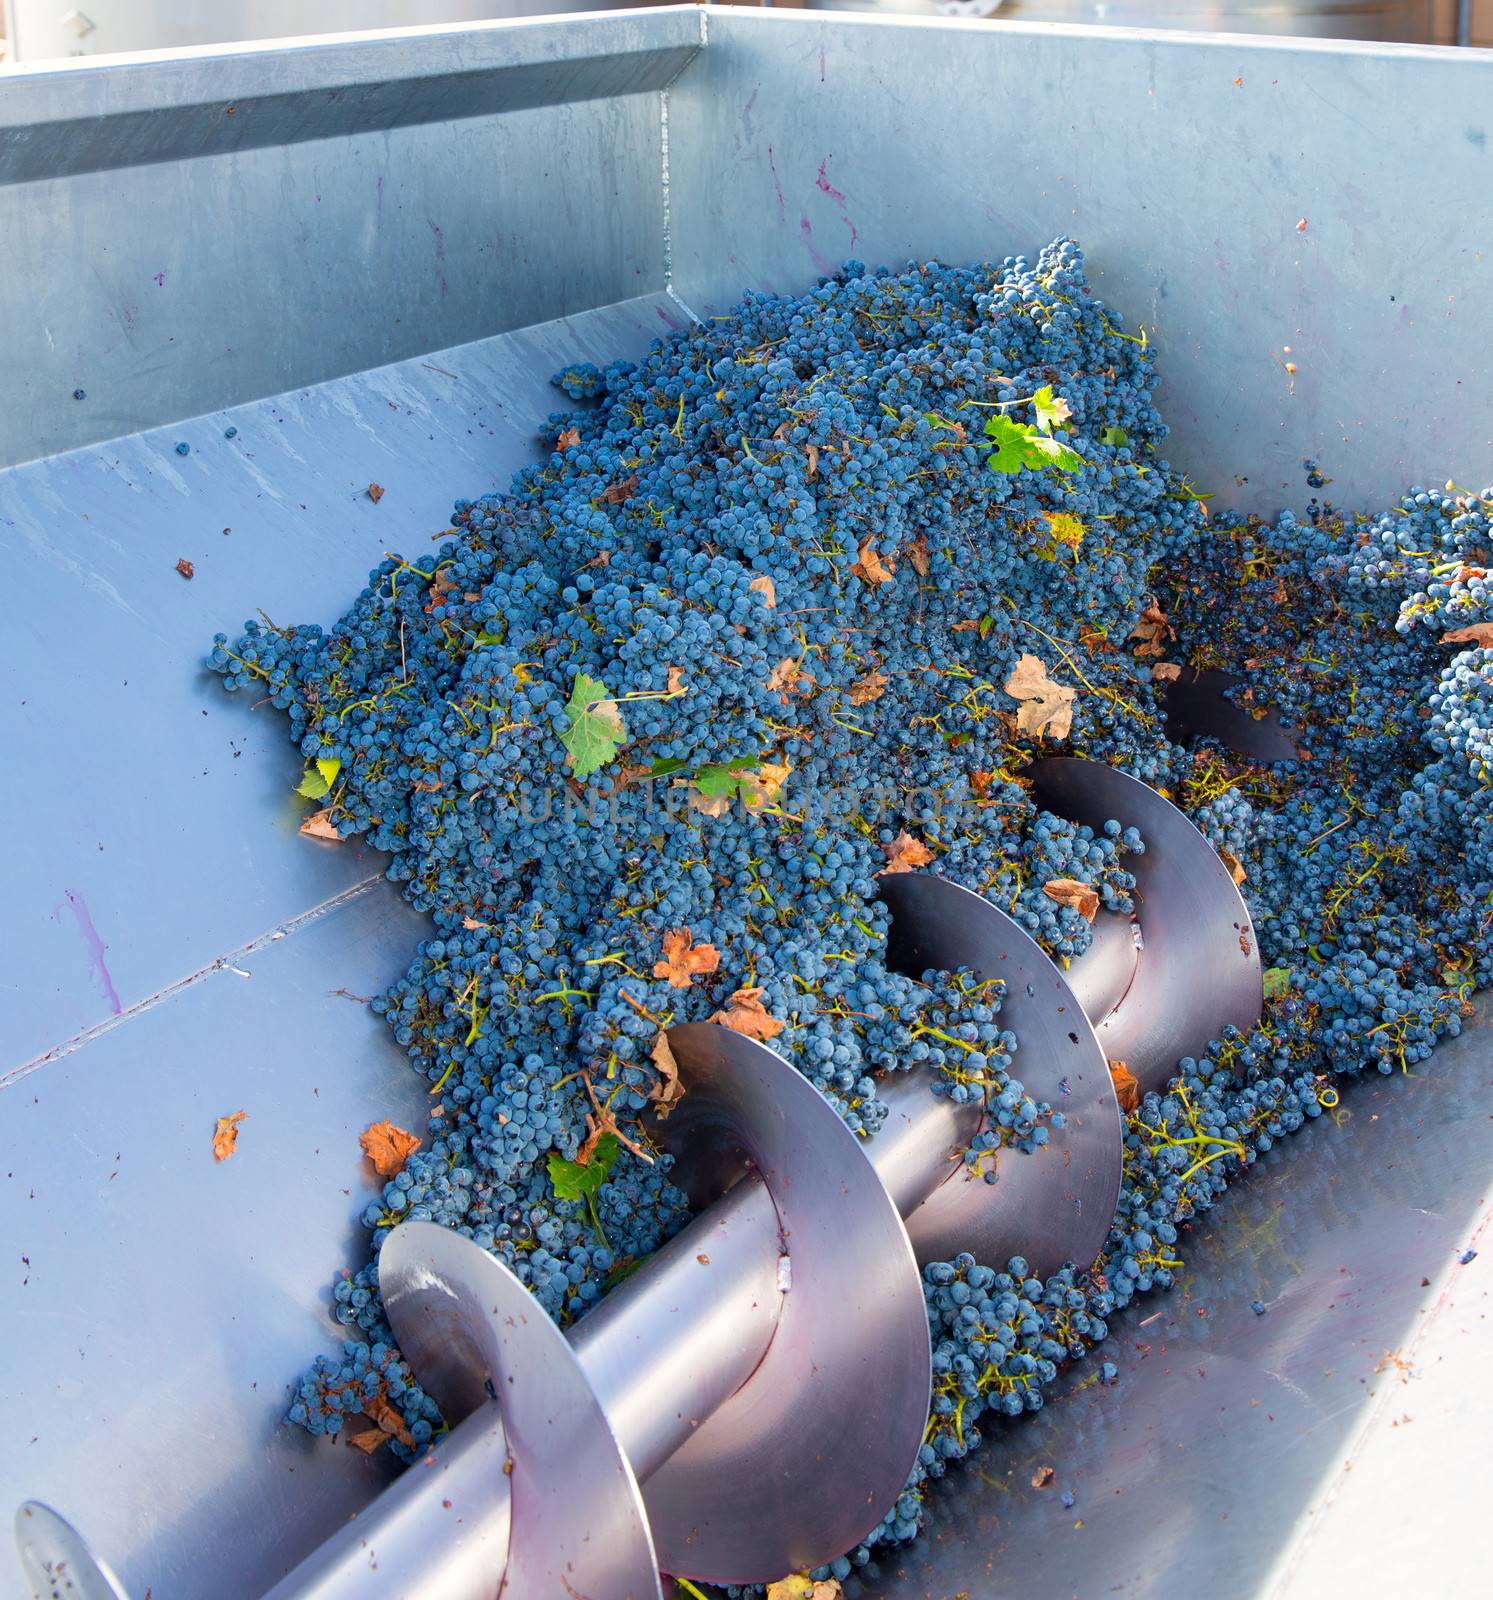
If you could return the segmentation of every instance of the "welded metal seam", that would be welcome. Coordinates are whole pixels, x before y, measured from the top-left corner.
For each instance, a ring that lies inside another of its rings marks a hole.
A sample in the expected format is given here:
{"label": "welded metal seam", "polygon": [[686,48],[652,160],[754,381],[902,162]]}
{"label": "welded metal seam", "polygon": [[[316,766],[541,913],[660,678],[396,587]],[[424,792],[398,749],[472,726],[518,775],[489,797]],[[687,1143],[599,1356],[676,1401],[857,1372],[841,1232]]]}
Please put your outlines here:
{"label": "welded metal seam", "polygon": [[219,972],[234,969],[235,962],[299,931],[365,894],[384,879],[382,871],[361,881],[326,901],[287,920],[103,1020],[79,1031],[41,1054],[0,1074],[0,1091],[13,1086],[43,1066],[67,1056]]}
{"label": "welded metal seam", "polygon": [[[660,159],[662,268],[665,296],[680,307],[694,324],[703,320],[675,289],[673,279],[672,199],[670,158],[670,91],[673,85],[696,58],[693,54],[660,90]],[[703,7],[700,13],[700,49],[708,47],[708,16]]]}

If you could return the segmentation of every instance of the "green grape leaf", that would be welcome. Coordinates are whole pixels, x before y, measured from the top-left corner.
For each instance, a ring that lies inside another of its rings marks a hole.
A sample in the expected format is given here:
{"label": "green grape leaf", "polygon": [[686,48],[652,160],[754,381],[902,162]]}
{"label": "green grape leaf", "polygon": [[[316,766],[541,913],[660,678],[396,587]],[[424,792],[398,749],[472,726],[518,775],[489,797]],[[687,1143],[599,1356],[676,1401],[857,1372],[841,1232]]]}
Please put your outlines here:
{"label": "green grape leaf", "polygon": [[314,768],[308,768],[296,790],[299,795],[314,800],[325,798],[330,791],[330,785],[326,778]]}
{"label": "green grape leaf", "polygon": [[555,1196],[562,1200],[593,1202],[609,1176],[622,1146],[615,1134],[605,1132],[597,1142],[588,1165],[566,1159],[557,1152],[550,1152],[548,1159],[548,1171]]}
{"label": "green grape leaf", "polygon": [[1043,385],[1032,398],[1037,427],[1043,434],[1051,434],[1054,428],[1061,425],[1071,418],[1071,408],[1065,399],[1055,396],[1051,385]]}
{"label": "green grape leaf", "polygon": [[616,703],[603,683],[579,673],[566,708],[570,726],[561,738],[576,778],[584,777],[607,765],[616,755],[627,737],[626,725]]}
{"label": "green grape leaf", "polygon": [[655,779],[671,776],[685,769],[687,762],[674,758],[664,758],[654,762],[647,772],[648,778]]}
{"label": "green grape leaf", "polygon": [[1028,448],[1032,458],[1027,464],[1038,467],[1050,466],[1065,471],[1075,471],[1084,464],[1084,459],[1074,450],[1054,438],[1034,434],[1028,441]]}
{"label": "green grape leaf", "polygon": [[1117,426],[1106,427],[1101,433],[1100,440],[1104,445],[1115,448],[1127,447],[1130,443],[1129,438],[1125,431]]}
{"label": "green grape leaf", "polygon": [[503,635],[490,632],[485,628],[478,631],[472,636],[474,647],[502,645],[505,641]]}
{"label": "green grape leaf", "polygon": [[757,763],[755,758],[742,757],[723,764],[708,764],[700,768],[693,781],[693,786],[708,800],[733,799],[742,793],[743,774],[753,771]]}
{"label": "green grape leaf", "polygon": [[318,758],[315,763],[316,768],[321,777],[328,788],[334,783],[340,771],[341,765],[340,758]]}
{"label": "green grape leaf", "polygon": [[987,421],[985,432],[995,445],[992,454],[986,458],[988,467],[996,472],[1013,473],[1024,467],[1039,470],[1053,468],[1070,472],[1083,465],[1083,459],[1077,452],[1029,424],[1019,423],[1003,415],[997,415]]}
{"label": "green grape leaf", "polygon": [[1292,972],[1290,968],[1276,967],[1265,970],[1262,978],[1264,998],[1268,1000],[1276,998],[1287,991],[1291,987]]}
{"label": "green grape leaf", "polygon": [[985,461],[990,470],[1013,475],[1028,464],[1026,449],[1027,428],[1000,414],[987,420],[985,431],[995,447]]}

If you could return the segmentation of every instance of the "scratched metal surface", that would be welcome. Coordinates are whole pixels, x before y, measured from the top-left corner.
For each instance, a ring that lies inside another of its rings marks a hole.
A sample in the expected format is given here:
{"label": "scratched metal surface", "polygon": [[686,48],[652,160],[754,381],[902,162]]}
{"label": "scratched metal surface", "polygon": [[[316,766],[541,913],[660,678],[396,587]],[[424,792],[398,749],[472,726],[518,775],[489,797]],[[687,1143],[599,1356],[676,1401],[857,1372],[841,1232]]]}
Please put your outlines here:
{"label": "scratched metal surface", "polygon": [[[227,694],[199,662],[212,633],[261,603],[276,617],[333,621],[385,548],[429,549],[457,493],[482,493],[536,454],[535,428],[562,399],[546,379],[570,360],[640,353],[675,310],[656,295],[0,474],[0,529],[26,555],[27,593],[0,655],[0,744],[16,771],[57,777],[3,788],[9,836],[28,845],[6,856],[0,1013],[0,1295],[5,1335],[0,1400],[10,1447],[0,1460],[0,1514],[33,1496],[63,1507],[137,1595],[230,1600],[260,1594],[383,1483],[377,1467],[279,1426],[288,1386],[333,1337],[326,1309],[334,1273],[363,1259],[367,1240],[356,1220],[373,1190],[355,1141],[373,1119],[423,1126],[424,1090],[376,1018],[333,990],[371,995],[403,972],[425,927],[385,881],[375,852],[300,838],[291,788],[301,765],[279,714]],[[214,1119],[246,1108],[238,1156],[218,1167],[210,1155]],[[24,1594],[12,1554],[0,1559],[0,1597]],[[87,664],[59,672],[60,640]],[[196,563],[190,583],[174,571],[180,554]],[[362,490],[372,481],[387,489],[376,507]]]}
{"label": "scratched metal surface", "polygon": [[[0,642],[0,746],[14,774],[0,801],[11,836],[28,842],[7,860],[0,944],[0,1080],[157,995],[220,957],[380,870],[376,856],[357,844],[319,850],[294,834],[306,807],[291,794],[302,764],[280,716],[226,693],[200,663],[218,629],[233,634],[259,608],[278,621],[334,621],[385,550],[428,551],[458,496],[487,492],[534,455],[537,424],[566,400],[546,379],[570,360],[638,353],[680,313],[657,295],[1,472],[0,539],[26,569],[26,597]],[[177,575],[178,558],[193,562],[193,580]],[[365,492],[372,481],[387,491],[376,505]]]}
{"label": "scratched metal surface", "polygon": [[[300,840],[288,791],[299,767],[280,718],[223,695],[198,663],[211,634],[253,612],[331,621],[385,548],[428,549],[454,498],[502,483],[555,398],[543,379],[566,361],[634,353],[681,312],[726,303],[747,283],[802,288],[831,256],[1003,255],[1069,228],[1084,235],[1102,289],[1158,330],[1180,461],[1273,505],[1310,452],[1355,500],[1390,491],[1415,469],[1487,475],[1487,383],[1489,157],[1478,85],[1493,57],[1080,33],[743,14],[702,15],[661,11],[445,33],[8,77],[0,119],[0,304],[15,381],[0,388],[1,459],[43,458],[0,474],[0,539],[23,581],[0,639],[0,816],[11,844],[0,873],[0,1239],[5,1242],[2,1511],[29,1494],[54,1497],[139,1593],[234,1600],[257,1592],[378,1486],[376,1469],[276,1429],[285,1388],[317,1346],[330,1274],[359,1253],[357,1130],[376,1116],[416,1115],[420,1090],[371,1018],[331,990],[372,991],[402,969],[418,931],[365,851]],[[1066,1425],[1090,1460],[1083,1496],[1146,1505],[1150,1522],[1086,1516],[1090,1591],[1112,1559],[1156,1595],[1155,1566],[1200,1581],[1221,1536],[1199,1510],[1228,1494],[1298,1505],[1327,1479],[1334,1395],[1297,1371],[1307,1359],[1335,1370],[1415,1323],[1402,1276],[1431,1277],[1479,1208],[1480,1110],[1434,1119],[1486,1065],[1486,1031],[1472,1071],[1383,1087],[1336,1144],[1309,1133],[1229,1204],[1246,1225],[1199,1250],[1194,1301],[1231,1276],[1247,1280],[1199,1317],[1174,1295],[1168,1341],[1279,1340],[1249,1358],[1208,1345],[1198,1379],[1154,1350],[1111,1391],[1085,1391],[1013,1437],[1034,1452]],[[985,1570],[1014,1497],[959,1497],[948,1516],[971,1519],[973,1542],[944,1531],[908,1558],[905,1594],[1004,1593]],[[1267,1481],[1221,1449],[1193,1467],[1253,1378],[1289,1364],[1297,1441]],[[1367,1156],[1392,1107],[1410,1107],[1394,1154],[1426,1148],[1410,1203]],[[211,1164],[212,1118],[248,1109],[240,1156]],[[1358,1290],[1335,1314],[1312,1309],[1341,1264]],[[1258,1590],[1270,1561],[1242,1539],[1229,1557]],[[1271,1223],[1271,1194],[1330,1185]],[[1262,1287],[1283,1294],[1258,1327],[1240,1310]],[[1260,1513],[1254,1537],[1275,1556],[1283,1541]],[[401,211],[381,232],[378,177]],[[1022,1523],[1022,1553],[1052,1530]]]}
{"label": "scratched metal surface", "polygon": [[689,10],[590,17],[585,25],[546,18],[182,53],[173,57],[54,63],[0,72],[0,321],[6,330],[4,403],[0,405],[0,466],[43,456],[642,295],[664,287],[658,93],[698,48],[702,21]]}
{"label": "scratched metal surface", "polygon": [[1173,429],[1170,455],[1222,502],[1270,512],[1307,499],[1302,458],[1318,459],[1338,498],[1358,505],[1400,493],[1412,481],[1486,483],[1493,452],[1487,394],[1493,371],[1493,125],[1488,96],[1493,52],[1004,23],[997,24],[711,8],[708,46],[670,91],[674,287],[700,313],[725,309],[745,284],[797,291],[851,255],[871,264],[1029,256],[1062,232],[1084,245],[1096,291],[1126,315],[1128,332],[1143,323],[1161,358],[1160,406]]}
{"label": "scratched metal surface", "polygon": [[[1493,1530],[1474,1504],[1486,1474],[1487,1428],[1493,1409],[1485,1374],[1492,1349],[1493,1020],[1485,1002],[1474,1022],[1411,1078],[1371,1079],[1345,1093],[1342,1126],[1319,1122],[1281,1145],[1184,1236],[1188,1265],[1177,1290],[1143,1299],[1114,1323],[1106,1354],[1121,1370],[1113,1388],[1091,1383],[1092,1362],[1068,1371],[1050,1407],[1013,1425],[992,1424],[985,1447],[930,1494],[931,1533],[863,1589],[877,1600],[1028,1600],[1034,1596],[1163,1600],[1204,1593],[1220,1600],[1318,1600],[1337,1595],[1387,1596],[1420,1585],[1453,1597],[1485,1593]],[[1050,1489],[1030,1487],[1041,1465],[1057,1472]],[[1478,1259],[1461,1266],[1461,1253],[1481,1245]]]}

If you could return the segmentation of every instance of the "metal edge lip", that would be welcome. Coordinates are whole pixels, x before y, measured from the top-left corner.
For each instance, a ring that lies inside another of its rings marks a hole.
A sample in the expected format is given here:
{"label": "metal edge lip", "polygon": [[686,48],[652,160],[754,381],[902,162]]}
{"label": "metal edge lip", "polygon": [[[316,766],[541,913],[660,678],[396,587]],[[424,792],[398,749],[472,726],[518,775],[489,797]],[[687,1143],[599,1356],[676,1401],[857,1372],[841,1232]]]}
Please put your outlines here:
{"label": "metal edge lip", "polygon": [[67,1596],[82,1600],[130,1600],[127,1591],[106,1563],[96,1556],[78,1530],[50,1506],[40,1501],[26,1500],[16,1509],[14,1528],[21,1566],[38,1600]]}

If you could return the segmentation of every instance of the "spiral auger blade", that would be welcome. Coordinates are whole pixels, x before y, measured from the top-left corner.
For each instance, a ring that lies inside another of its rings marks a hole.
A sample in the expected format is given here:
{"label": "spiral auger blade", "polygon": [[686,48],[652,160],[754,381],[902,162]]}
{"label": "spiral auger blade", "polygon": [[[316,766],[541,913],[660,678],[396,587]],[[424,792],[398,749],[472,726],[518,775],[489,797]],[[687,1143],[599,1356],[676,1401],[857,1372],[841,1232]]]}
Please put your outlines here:
{"label": "spiral auger blade", "polygon": [[[1049,1143],[1027,1154],[1008,1148],[999,1152],[993,1185],[960,1160],[947,1166],[944,1180],[906,1220],[919,1260],[942,1258],[967,1250],[983,1261],[1000,1265],[1019,1250],[1040,1277],[1070,1261],[1087,1268],[1104,1245],[1121,1189],[1122,1122],[1107,1061],[1088,1019],[1060,969],[1016,922],[980,895],[933,874],[909,873],[884,876],[880,892],[892,915],[887,964],[915,978],[930,970],[970,969],[981,978],[1003,982],[997,1022],[1017,1036],[1011,1071],[1032,1098],[1063,1112],[1065,1126],[1051,1132]],[[922,1073],[908,1093],[931,1093]],[[976,1108],[972,1112],[976,1132],[984,1115]],[[877,1136],[869,1149],[877,1161]]]}
{"label": "spiral auger blade", "polygon": [[23,1571],[35,1595],[57,1600],[129,1600],[125,1590],[108,1566],[93,1553],[84,1539],[68,1521],[41,1501],[28,1500],[17,1509],[14,1526]]}
{"label": "spiral auger blade", "polygon": [[647,1519],[631,1468],[567,1339],[521,1282],[480,1246],[437,1224],[412,1220],[387,1235],[379,1257],[379,1282],[388,1319],[406,1359],[446,1412],[486,1440],[502,1440],[504,1454],[493,1461],[493,1491],[509,1503],[489,1520],[507,1526],[506,1550],[487,1571],[486,1587],[470,1593],[519,1597],[569,1594],[617,1596],[617,1600],[661,1600],[661,1587]]}
{"label": "spiral auger blade", "polygon": [[1225,696],[1225,691],[1244,681],[1238,675],[1222,671],[1183,668],[1179,677],[1159,685],[1164,705],[1167,733],[1174,742],[1185,743],[1200,737],[1213,739],[1239,754],[1267,763],[1297,759],[1298,736],[1282,723],[1279,713],[1272,707],[1257,717]]}
{"label": "spiral auger blade", "polygon": [[[403,1223],[386,1237],[378,1263],[388,1320],[411,1367],[458,1425],[435,1460],[475,1433],[504,1441],[495,1480],[512,1498],[487,1517],[506,1531],[506,1570],[497,1562],[504,1596],[579,1594],[629,1600],[658,1596],[658,1569],[705,1582],[755,1582],[826,1563],[869,1534],[904,1486],[921,1446],[931,1380],[931,1351],[920,1273],[899,1212],[857,1138],[813,1085],[775,1051],[720,1026],[690,1023],[668,1034],[687,1092],[659,1133],[682,1157],[674,1175],[703,1211],[568,1335],[558,1330],[516,1276],[471,1240],[429,1223]],[[877,1407],[862,1404],[874,1385]]]}
{"label": "spiral auger blade", "polygon": [[931,1383],[931,1347],[920,1273],[900,1215],[860,1141],[813,1085],[777,1053],[724,1027],[696,1022],[671,1029],[669,1043],[689,1087],[665,1127],[687,1164],[686,1183],[701,1198],[748,1166],[763,1177],[775,1207],[792,1274],[772,1341],[751,1380],[698,1427],[643,1488],[664,1570],[717,1583],[758,1581],[828,1563],[870,1533],[906,1483],[921,1446]]}
{"label": "spiral auger blade", "polygon": [[[1106,1015],[1090,1015],[1107,1058],[1125,1063],[1144,1092],[1165,1087],[1182,1057],[1201,1055],[1227,1024],[1247,1031],[1258,1022],[1263,1006],[1261,967],[1250,914],[1226,865],[1190,820],[1154,788],[1114,768],[1080,758],[1054,757],[1028,767],[1039,803],[1051,812],[1099,831],[1111,820],[1139,829],[1146,848],[1130,865],[1137,882],[1135,922],[1139,955],[1129,986]],[[1087,954],[1072,964],[1080,988]]]}
{"label": "spiral auger blade", "polygon": [[[864,1142],[787,1058],[722,1025],[691,1022],[668,1032],[686,1094],[653,1131],[677,1158],[671,1175],[696,1206],[694,1220],[564,1333],[512,1271],[471,1239],[428,1222],[406,1221],[386,1235],[377,1260],[386,1313],[406,1360],[453,1424],[449,1437],[276,1586],[269,1600],[491,1600],[586,1596],[590,1600],[661,1600],[660,1571],[703,1582],[752,1584],[826,1564],[869,1535],[903,1489],[922,1444],[931,1387],[931,1349],[919,1262],[969,1251],[995,1265],[1019,1250],[1043,1277],[1068,1261],[1085,1268],[1103,1248],[1120,1190],[1123,1128],[1109,1065],[1122,1058],[1145,1088],[1158,1087],[1230,1023],[1248,1029],[1262,1010],[1260,967],[1248,913],[1224,864],[1189,820],[1149,786],[1096,762],[1057,757],[1028,770],[1044,807],[1099,830],[1111,819],[1142,832],[1134,917],[1099,916],[1092,948],[1066,975],[1012,919],[980,895],[929,873],[890,874],[880,882],[891,916],[887,963],[907,975],[963,969],[1002,982],[998,1023],[1017,1037],[1013,1073],[1030,1096],[1063,1111],[1066,1124],[1030,1154],[1001,1148],[994,1184],[963,1160],[987,1110],[936,1095],[923,1071],[885,1073],[877,1091],[890,1107],[885,1126]],[[62,1564],[79,1600],[124,1600],[124,1590],[60,1516],[30,1501],[17,1519],[23,1558],[41,1596]]]}

